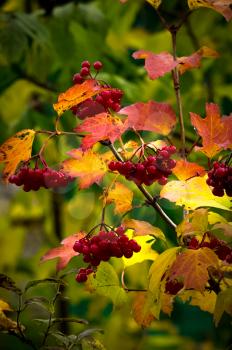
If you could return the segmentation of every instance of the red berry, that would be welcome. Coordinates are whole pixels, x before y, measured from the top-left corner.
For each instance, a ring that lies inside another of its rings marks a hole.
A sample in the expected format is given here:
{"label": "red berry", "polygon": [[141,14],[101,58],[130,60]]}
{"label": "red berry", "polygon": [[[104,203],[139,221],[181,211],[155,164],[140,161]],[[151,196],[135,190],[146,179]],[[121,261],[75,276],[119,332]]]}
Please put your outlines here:
{"label": "red berry", "polygon": [[87,281],[87,277],[86,273],[79,273],[76,277],[76,281],[80,283],[82,283],[86,281]]}
{"label": "red berry", "polygon": [[90,72],[88,68],[87,67],[83,67],[82,69],[81,67],[80,73],[81,77],[83,77],[88,76]]}
{"label": "red berry", "polygon": [[94,62],[93,66],[96,71],[98,71],[102,69],[103,65],[101,61],[98,61]]}
{"label": "red berry", "polygon": [[87,60],[86,60],[82,62],[81,66],[82,68],[85,67],[89,69],[91,66],[90,62]]}
{"label": "red berry", "polygon": [[74,75],[73,78],[73,83],[76,84],[82,84],[84,80],[83,81],[83,77],[79,74],[81,73],[78,73]]}

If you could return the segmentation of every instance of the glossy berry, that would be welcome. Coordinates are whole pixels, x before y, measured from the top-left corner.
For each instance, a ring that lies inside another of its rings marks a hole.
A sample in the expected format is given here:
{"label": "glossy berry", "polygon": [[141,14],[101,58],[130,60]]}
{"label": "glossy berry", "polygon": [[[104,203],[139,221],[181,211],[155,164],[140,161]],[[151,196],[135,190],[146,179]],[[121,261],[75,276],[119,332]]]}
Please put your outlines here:
{"label": "glossy berry", "polygon": [[86,60],[82,62],[81,66],[82,68],[85,67],[89,69],[91,66],[90,62],[87,60]]}
{"label": "glossy berry", "polygon": [[94,62],[93,66],[96,71],[98,71],[102,69],[103,65],[101,61],[98,61]]}
{"label": "glossy berry", "polygon": [[81,67],[80,73],[81,77],[85,77],[89,75],[90,73],[90,72],[89,68],[85,67],[83,67],[82,69]]}
{"label": "glossy berry", "polygon": [[212,192],[215,196],[222,197],[225,193],[229,196],[232,197],[232,167],[231,167],[225,163],[221,162],[214,162],[213,167],[208,173],[208,177],[206,181],[207,184],[212,187]]}
{"label": "glossy berry", "polygon": [[76,277],[77,282],[85,282],[87,279],[87,275],[88,275],[94,272],[101,261],[108,261],[111,257],[115,257],[119,258],[123,257],[130,258],[132,257],[133,253],[138,253],[141,249],[140,245],[134,240],[128,238],[125,234],[125,229],[121,226],[114,231],[107,232],[105,231],[101,231],[96,235],[91,238],[83,238],[75,242],[73,249],[77,252],[83,255],[83,261],[89,264],[88,268],[81,268],[78,273]]}

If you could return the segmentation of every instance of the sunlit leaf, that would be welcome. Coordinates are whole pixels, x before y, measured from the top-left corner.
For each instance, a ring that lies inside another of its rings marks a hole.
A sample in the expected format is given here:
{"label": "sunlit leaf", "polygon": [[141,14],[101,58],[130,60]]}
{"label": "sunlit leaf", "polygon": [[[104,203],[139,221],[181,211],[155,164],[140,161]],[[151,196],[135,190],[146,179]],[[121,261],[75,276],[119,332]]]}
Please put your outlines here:
{"label": "sunlit leaf", "polygon": [[145,68],[147,72],[150,79],[156,79],[164,75],[168,72],[169,72],[173,69],[178,65],[178,62],[174,60],[173,56],[167,52],[163,52],[158,54],[154,54],[153,52],[143,50],[139,50],[139,51],[134,52],[132,56],[136,59],[145,59]]}
{"label": "sunlit leaf", "polygon": [[153,101],[150,101],[146,103],[139,102],[123,108],[119,112],[120,114],[124,114],[128,116],[127,120],[125,122],[126,128],[134,128],[137,130],[145,130],[154,132],[163,135],[168,135],[176,124],[176,116],[174,111],[170,105],[166,103],[161,103]]}
{"label": "sunlit leaf", "polygon": [[81,349],[84,350],[106,350],[105,346],[100,342],[100,340],[91,336],[87,336],[89,337],[84,337],[81,341]]}
{"label": "sunlit leaf", "polygon": [[224,312],[225,312],[232,316],[232,287],[230,287],[225,290],[220,292],[217,297],[215,309],[214,314],[214,319],[216,326],[218,325],[221,318]]}
{"label": "sunlit leaf", "polygon": [[150,4],[156,9],[159,7],[162,1],[163,0],[145,0]]}
{"label": "sunlit leaf", "polygon": [[226,19],[227,21],[231,20],[232,17],[231,0],[188,0],[188,4],[190,9],[195,9],[201,7],[205,7],[210,8],[218,12],[223,15]]}
{"label": "sunlit leaf", "polygon": [[209,291],[205,290],[204,292],[196,291],[197,290],[186,291],[186,290],[181,293],[180,292],[179,298],[184,302],[189,302],[190,305],[198,306],[201,310],[206,311],[213,314],[214,312],[217,296],[213,291]]}
{"label": "sunlit leaf", "polygon": [[117,139],[118,139],[125,130],[125,127],[123,123],[119,118],[111,116],[106,113],[101,113],[97,115],[92,117],[90,117],[85,119],[82,124],[75,128],[75,131],[80,132],[84,132],[88,134],[83,138],[82,142],[82,146],[83,150],[85,150],[93,146],[96,142],[100,141],[109,140],[113,143]]}
{"label": "sunlit leaf", "polygon": [[176,203],[178,205],[182,205],[187,209],[194,209],[205,206],[218,208],[226,210],[230,210],[231,204],[229,197],[225,195],[222,197],[218,197],[213,195],[209,187],[206,183],[206,179],[203,177],[195,177],[187,181],[170,181],[161,189],[160,196],[169,200]]}
{"label": "sunlit leaf", "polygon": [[224,148],[225,149],[232,146],[232,141],[229,137],[229,131],[231,127],[232,123],[232,118],[228,117],[229,119],[229,123],[227,118],[221,118],[219,109],[218,105],[209,102],[206,106],[206,116],[203,120],[199,115],[190,112],[192,125],[196,128],[198,133],[202,138],[203,147],[196,148],[204,153],[207,157],[211,158],[219,152]]}
{"label": "sunlit leaf", "polygon": [[199,68],[201,63],[201,59],[204,57],[208,57],[217,58],[219,55],[216,51],[205,46],[203,46],[197,51],[191,55],[186,57],[182,57],[178,58],[178,62],[179,62],[178,68],[181,74],[185,73],[187,70],[195,68]]}
{"label": "sunlit leaf", "polygon": [[132,209],[133,192],[123,184],[118,182],[115,182],[114,187],[110,188],[106,195],[106,203],[114,203],[115,205],[115,211],[114,209],[115,214],[122,214]]}
{"label": "sunlit leaf", "polygon": [[152,294],[153,295],[154,303],[152,308],[152,312],[156,318],[159,318],[159,316],[161,308],[161,279],[163,283],[166,280],[162,279],[163,277],[170,267],[175,259],[176,259],[176,255],[181,248],[179,247],[174,247],[168,249],[158,256],[152,265],[149,272],[149,290]]}
{"label": "sunlit leaf", "polygon": [[196,163],[188,162],[187,160],[183,159],[176,161],[176,165],[173,171],[174,174],[178,179],[183,181],[191,178],[195,176],[203,176],[205,173],[206,172],[204,168]]}
{"label": "sunlit leaf", "polygon": [[4,311],[12,311],[12,310],[9,304],[2,300],[0,300],[0,330],[6,330],[8,331],[13,330],[17,330],[18,327],[16,322],[9,318],[5,315]]}
{"label": "sunlit leaf", "polygon": [[18,132],[3,143],[0,147],[0,163],[6,163],[3,172],[3,176],[6,182],[10,175],[14,174],[16,169],[20,162],[27,161],[31,156],[31,151],[34,138],[35,134],[35,131],[31,129],[25,129]]}
{"label": "sunlit leaf", "polygon": [[63,168],[64,172],[73,177],[79,177],[79,186],[81,189],[90,187],[94,183],[99,184],[103,177],[107,171],[107,167],[101,155],[96,153],[91,150],[84,152],[80,149],[75,149],[67,153],[73,158],[68,159],[63,162]]}
{"label": "sunlit leaf", "polygon": [[216,254],[212,250],[208,248],[201,248],[196,250],[193,249],[189,249],[177,255],[176,259],[172,266],[170,270],[170,279],[183,279],[184,287],[187,289],[194,289],[203,292],[205,288],[207,282],[209,278],[208,269],[210,267],[218,268],[218,258]]}
{"label": "sunlit leaf", "polygon": [[58,102],[53,105],[54,109],[58,114],[59,116],[63,114],[66,110],[68,110],[89,98],[90,98],[95,95],[102,91],[102,88],[98,85],[94,79],[89,79],[80,84],[76,84],[74,85],[65,92],[60,94],[58,97]]}
{"label": "sunlit leaf", "polygon": [[185,216],[184,220],[177,226],[176,230],[178,237],[188,235],[201,235],[205,233],[207,231],[208,227],[208,210],[206,209],[201,208],[196,210],[189,214]]}
{"label": "sunlit leaf", "polygon": [[107,297],[111,299],[115,307],[119,307],[123,305],[127,300],[127,295],[124,289],[120,286],[118,277],[114,269],[110,264],[105,262],[101,262],[96,272],[96,276],[90,275],[86,283],[86,287],[88,291],[92,292],[96,292],[96,293]]}
{"label": "sunlit leaf", "polygon": [[157,238],[159,238],[165,240],[165,236],[163,232],[157,227],[152,226],[149,222],[145,221],[138,220],[132,219],[124,219],[122,223],[122,225],[126,228],[133,229],[134,231],[133,236],[138,236],[151,235]]}
{"label": "sunlit leaf", "polygon": [[61,243],[61,246],[54,248],[50,249],[41,259],[41,263],[42,262],[53,259],[58,258],[58,262],[56,267],[58,272],[59,271],[65,268],[69,262],[72,258],[73,257],[79,255],[79,253],[78,253],[73,250],[73,246],[75,242],[85,236],[85,233],[81,232],[74,234],[65,238]]}
{"label": "sunlit leaf", "polygon": [[142,292],[136,293],[132,308],[132,314],[137,324],[145,328],[146,327],[150,326],[151,322],[155,319],[154,315],[151,312],[151,308],[153,304],[153,299],[152,295],[149,291],[147,292]]}

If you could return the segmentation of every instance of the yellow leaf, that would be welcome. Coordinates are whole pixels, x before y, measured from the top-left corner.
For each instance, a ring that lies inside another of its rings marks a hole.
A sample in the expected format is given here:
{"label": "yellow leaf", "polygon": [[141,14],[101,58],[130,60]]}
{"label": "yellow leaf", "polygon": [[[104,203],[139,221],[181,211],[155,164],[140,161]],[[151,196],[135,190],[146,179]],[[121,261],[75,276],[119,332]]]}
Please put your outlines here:
{"label": "yellow leaf", "polygon": [[176,229],[177,235],[178,237],[186,235],[201,235],[205,233],[207,231],[208,227],[208,210],[206,209],[201,208],[196,210],[192,213],[185,216],[184,220],[178,225]]}
{"label": "yellow leaf", "polygon": [[208,269],[210,267],[218,268],[218,258],[216,254],[212,250],[208,248],[201,248],[196,250],[192,249],[188,249],[178,255],[170,270],[170,274],[169,278],[174,280],[175,279],[183,278],[184,287],[187,289],[194,289],[203,292],[205,288],[207,282],[209,278]]}
{"label": "yellow leaf", "polygon": [[19,327],[17,327],[17,323],[9,318],[5,315],[4,311],[12,311],[11,306],[10,308],[9,304],[2,300],[0,300],[0,330],[15,330]]}
{"label": "yellow leaf", "polygon": [[174,247],[168,249],[158,256],[152,265],[149,272],[150,281],[149,282],[149,289],[153,296],[154,300],[154,304],[152,308],[152,312],[158,320],[161,308],[161,279],[163,284],[164,282],[165,284],[165,278],[163,278],[163,277],[168,270],[172,264],[176,257],[177,252],[182,248],[179,247]]}
{"label": "yellow leaf", "polygon": [[11,306],[10,308],[9,304],[4,301],[0,299],[0,312],[5,311],[12,311]]}
{"label": "yellow leaf", "polygon": [[67,153],[74,158],[65,160],[63,163],[63,170],[69,175],[75,177],[79,177],[79,187],[82,189],[87,188],[94,183],[99,184],[106,172],[107,168],[105,163],[100,154],[95,153],[91,150],[84,152],[79,149],[75,149]]}
{"label": "yellow leaf", "polygon": [[134,231],[134,236],[138,236],[151,235],[157,238],[163,239],[164,240],[166,239],[164,233],[157,227],[152,226],[149,222],[131,219],[124,219],[122,223],[122,225],[126,228],[133,229]]}
{"label": "yellow leaf", "polygon": [[219,223],[227,223],[227,221],[224,217],[217,213],[213,212],[209,212],[208,214],[208,218],[209,224],[214,225],[212,224]]}
{"label": "yellow leaf", "polygon": [[136,293],[132,308],[132,314],[137,324],[145,328],[146,327],[150,326],[151,322],[155,319],[154,315],[151,312],[151,308],[153,304],[153,299],[152,295],[149,291],[145,293]]}
{"label": "yellow leaf", "polygon": [[133,192],[128,188],[124,185],[122,183],[116,182],[113,188],[108,191],[106,197],[106,203],[113,203],[115,204],[115,208],[114,212],[117,214],[122,214],[132,209]]}
{"label": "yellow leaf", "polygon": [[163,0],[145,0],[150,4],[156,9],[159,7],[162,1]]}
{"label": "yellow leaf", "polygon": [[229,197],[225,195],[222,197],[218,197],[213,195],[209,187],[206,183],[206,177],[195,177],[187,181],[170,181],[163,187],[161,191],[160,196],[169,200],[176,203],[178,205],[183,205],[187,209],[194,209],[205,206],[218,208],[226,210],[230,210],[231,204]]}
{"label": "yellow leaf", "polygon": [[153,242],[148,242],[151,241],[151,237],[148,235],[146,236],[141,236],[133,237],[133,238],[141,247],[141,248],[140,252],[136,253],[134,253],[132,257],[128,259],[124,257],[123,258],[124,266],[126,267],[139,263],[143,262],[145,260],[154,260],[158,257],[158,253],[151,248],[151,246]]}
{"label": "yellow leaf", "polygon": [[188,4],[190,9],[195,9],[201,7],[211,8],[212,9],[222,14],[226,19],[228,22],[232,17],[232,11],[230,7],[231,5],[231,0],[188,0]]}
{"label": "yellow leaf", "polygon": [[16,169],[20,162],[27,161],[31,156],[31,152],[33,140],[35,135],[35,131],[31,129],[24,129],[14,135],[4,142],[0,147],[0,163],[6,163],[3,172],[3,178],[7,181],[10,175],[14,174]]}
{"label": "yellow leaf", "polygon": [[173,310],[173,302],[174,296],[170,294],[162,292],[160,296],[161,304],[161,308],[162,312],[163,312],[168,315],[171,316],[171,314]]}
{"label": "yellow leaf", "polygon": [[214,314],[214,319],[216,326],[217,326],[221,318],[223,313],[225,312],[232,316],[232,287],[230,287],[225,290],[220,292],[217,297],[215,309]]}
{"label": "yellow leaf", "polygon": [[190,290],[192,291],[183,291],[179,296],[180,299],[184,302],[189,302],[189,304],[196,306],[198,306],[201,310],[209,312],[213,314],[214,312],[217,296],[214,292],[210,291],[207,291],[207,290],[202,293],[198,291],[194,290]]}

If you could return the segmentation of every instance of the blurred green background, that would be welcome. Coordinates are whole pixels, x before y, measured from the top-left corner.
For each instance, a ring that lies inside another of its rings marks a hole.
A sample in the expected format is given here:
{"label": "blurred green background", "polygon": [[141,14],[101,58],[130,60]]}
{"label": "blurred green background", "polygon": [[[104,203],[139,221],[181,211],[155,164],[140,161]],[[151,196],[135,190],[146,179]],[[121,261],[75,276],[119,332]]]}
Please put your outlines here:
{"label": "blurred green background", "polygon": [[[151,99],[168,102],[175,107],[175,98],[170,73],[153,82],[148,79],[141,61],[135,61],[131,56],[134,50],[145,49],[158,53],[162,51],[172,52],[170,34],[164,30],[156,13],[147,2],[130,0],[124,6],[116,0],[75,1],[53,0],[0,0],[0,119],[1,123],[0,144],[20,129],[28,128],[53,130],[56,115],[52,107],[59,92],[64,91],[72,84],[72,77],[80,68],[81,62],[86,59],[90,61],[101,60],[104,65],[104,71],[101,75],[102,79],[124,91],[123,105]],[[72,184],[65,191],[57,192],[47,190],[25,193],[19,188],[1,185],[0,210],[0,220],[1,272],[11,276],[21,288],[30,280],[55,276],[55,261],[39,264],[40,257],[48,250],[58,245],[63,238],[82,229],[88,231],[100,220],[101,210],[101,188],[95,185],[79,193],[77,184]],[[194,307],[176,303],[171,319],[162,314],[161,320],[153,322],[149,329],[144,330],[137,326],[130,313],[130,303],[121,310],[115,310],[107,298],[90,294],[77,284],[73,275],[67,277],[69,285],[65,292],[69,300],[60,304],[61,314],[86,318],[91,326],[105,329],[102,341],[108,350],[159,350],[192,349],[197,350],[230,349],[231,339],[230,321],[224,316],[218,328],[214,327],[211,315]],[[187,132],[187,145],[191,145],[196,137],[189,121],[189,111],[204,115],[206,101],[220,104],[222,114],[227,115],[232,111],[232,67],[231,63],[232,27],[221,15],[209,9],[202,8],[191,15],[178,34],[177,43],[177,56],[187,56],[206,44],[220,53],[219,59],[204,59],[200,70],[188,71],[181,79],[181,89]],[[49,144],[46,153],[46,160],[51,167],[56,167],[66,156],[67,151],[80,145],[76,137],[62,138]],[[161,11],[170,23],[175,24],[187,10],[187,0],[163,0]],[[172,233],[150,207],[133,210],[133,218],[146,220],[164,230],[172,241]],[[148,263],[142,263],[128,269],[128,281],[136,288],[147,286],[144,270],[148,271]],[[30,348],[9,335],[0,334],[1,349],[5,350]],[[162,205],[175,222],[181,222],[181,210],[163,200]],[[62,117],[62,129],[71,131],[77,124],[76,118],[69,112]],[[109,223],[117,225],[120,221],[111,208],[106,212]],[[1,290],[0,295],[14,305],[15,301],[11,293]],[[25,322],[36,317],[39,312],[36,308],[25,314]],[[40,287],[34,293],[47,296],[51,292],[48,287]],[[34,145],[33,152],[38,152],[45,137],[40,137]],[[175,144],[179,145],[179,131],[177,126],[172,138]],[[73,332],[79,332],[84,326],[70,327]],[[78,257],[71,262],[72,267],[78,266]],[[200,161],[204,166],[207,160],[201,157]],[[120,264],[115,263],[116,270],[120,272]],[[140,203],[141,197],[137,194],[136,200]],[[31,333],[36,333],[34,324]]]}

